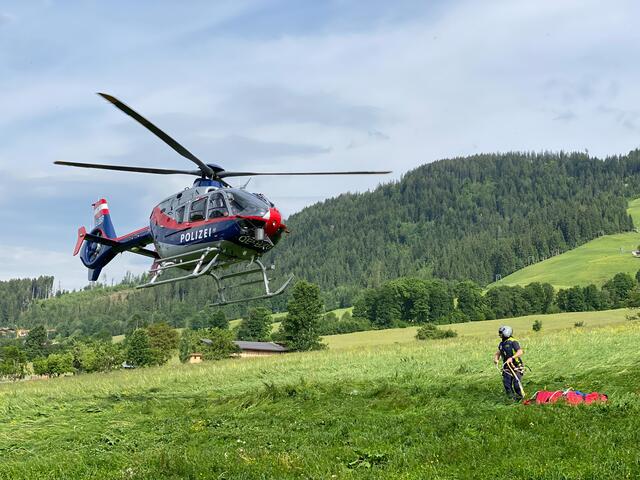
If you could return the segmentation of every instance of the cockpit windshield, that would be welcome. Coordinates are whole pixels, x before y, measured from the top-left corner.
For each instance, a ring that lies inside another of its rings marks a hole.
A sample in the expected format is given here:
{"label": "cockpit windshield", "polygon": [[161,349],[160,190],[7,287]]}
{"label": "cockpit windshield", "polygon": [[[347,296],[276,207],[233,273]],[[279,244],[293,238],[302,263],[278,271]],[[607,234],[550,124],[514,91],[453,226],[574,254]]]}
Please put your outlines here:
{"label": "cockpit windshield", "polygon": [[225,191],[226,196],[233,215],[240,215],[263,216],[269,211],[270,205],[257,196],[243,190],[238,190],[234,189]]}

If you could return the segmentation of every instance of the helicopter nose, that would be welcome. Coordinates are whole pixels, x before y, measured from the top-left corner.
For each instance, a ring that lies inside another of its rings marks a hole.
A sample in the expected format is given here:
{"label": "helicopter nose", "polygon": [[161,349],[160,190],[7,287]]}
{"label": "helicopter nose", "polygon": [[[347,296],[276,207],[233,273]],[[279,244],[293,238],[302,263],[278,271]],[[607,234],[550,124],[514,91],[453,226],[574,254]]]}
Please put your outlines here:
{"label": "helicopter nose", "polygon": [[285,226],[282,223],[282,217],[279,211],[275,208],[270,208],[269,212],[264,216],[267,217],[265,228],[265,233],[270,237],[277,233],[280,228]]}

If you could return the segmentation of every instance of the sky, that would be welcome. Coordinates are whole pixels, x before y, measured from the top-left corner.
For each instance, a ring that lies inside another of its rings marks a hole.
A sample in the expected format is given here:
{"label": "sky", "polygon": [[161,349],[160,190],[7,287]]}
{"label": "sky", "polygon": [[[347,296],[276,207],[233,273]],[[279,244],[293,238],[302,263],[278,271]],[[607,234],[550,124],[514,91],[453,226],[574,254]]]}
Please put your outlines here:
{"label": "sky", "polygon": [[[524,151],[586,151],[600,157],[625,153],[640,146],[640,28],[640,1],[603,2],[590,0],[354,1],[235,0],[231,1],[0,1],[0,280],[51,274],[63,289],[80,288],[87,284],[86,270],[72,252],[79,225],[92,226],[91,202],[107,197],[118,235],[146,226],[151,209],[162,199],[191,184],[192,178],[75,169],[52,165],[57,160],[191,169],[193,165],[94,93],[101,91],[114,95],[157,124],[205,162],[218,163],[230,170],[294,170],[391,169],[394,174],[383,177],[254,177],[250,190],[265,193],[286,216],[314,203],[347,191],[365,191],[400,177],[417,166],[440,159],[489,152]],[[148,269],[148,259],[124,254],[104,268],[108,283],[119,280],[128,270],[138,275]]]}

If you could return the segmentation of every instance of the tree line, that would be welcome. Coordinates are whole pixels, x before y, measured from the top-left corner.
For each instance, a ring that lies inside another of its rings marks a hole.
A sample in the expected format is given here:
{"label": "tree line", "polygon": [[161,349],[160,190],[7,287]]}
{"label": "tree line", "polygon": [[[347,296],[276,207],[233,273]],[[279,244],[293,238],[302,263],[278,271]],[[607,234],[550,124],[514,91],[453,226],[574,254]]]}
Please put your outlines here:
{"label": "tree line", "polygon": [[482,288],[473,281],[447,282],[405,277],[386,282],[381,287],[364,290],[356,300],[353,310],[354,319],[365,319],[372,328],[385,328],[400,327],[415,324],[443,324],[515,317],[537,314],[606,310],[616,308],[640,306],[640,270],[634,277],[625,273],[619,273],[599,287],[593,284],[586,286],[576,286],[556,291],[551,284],[534,282],[524,286],[494,286],[483,293]]}
{"label": "tree line", "polygon": [[14,279],[6,281],[0,281],[0,326],[14,327],[21,313],[28,309],[34,301],[46,299],[51,297],[53,293],[53,287],[54,277],[50,276],[39,276],[41,277],[30,279]]}
{"label": "tree line", "polygon": [[470,280],[484,286],[525,266],[576,247],[599,236],[634,229],[627,211],[628,200],[640,194],[640,151],[632,151],[628,155],[612,157],[602,160],[580,153],[513,153],[480,155],[433,162],[408,172],[401,180],[382,185],[373,191],[344,194],[304,209],[286,220],[291,232],[270,254],[277,266],[320,285],[330,309],[352,305],[361,288],[381,286],[387,280],[410,276],[423,279]]}
{"label": "tree line", "polygon": [[188,326],[180,333],[165,321],[143,325],[138,322],[126,335],[122,343],[113,343],[111,338],[67,337],[60,340],[51,340],[45,327],[41,325],[31,329],[25,339],[15,338],[0,338],[0,378],[16,380],[31,374],[53,376],[108,371],[121,368],[138,368],[164,364],[177,352],[182,363],[188,361],[192,353],[198,352],[207,360],[216,360],[226,358],[239,351],[234,339],[262,341],[276,339],[290,350],[303,351],[323,348],[320,339],[320,323],[324,308],[318,287],[300,280],[293,288],[287,315],[278,330],[272,333],[272,323],[271,312],[264,308],[251,308],[248,316],[236,329],[229,329],[229,322],[221,311],[205,309],[192,316]]}

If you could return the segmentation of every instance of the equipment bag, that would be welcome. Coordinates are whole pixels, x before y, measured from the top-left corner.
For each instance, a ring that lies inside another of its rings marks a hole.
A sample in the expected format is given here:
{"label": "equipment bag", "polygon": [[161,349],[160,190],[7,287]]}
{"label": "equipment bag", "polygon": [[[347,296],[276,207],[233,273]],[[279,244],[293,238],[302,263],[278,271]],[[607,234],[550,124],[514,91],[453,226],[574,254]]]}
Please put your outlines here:
{"label": "equipment bag", "polygon": [[559,401],[563,401],[572,405],[582,404],[580,403],[590,404],[596,402],[606,402],[608,399],[607,395],[597,392],[593,392],[588,394],[578,391],[569,389],[565,391],[560,390],[554,391],[539,391],[534,394],[531,399],[525,401],[524,404],[543,404],[556,403]]}

